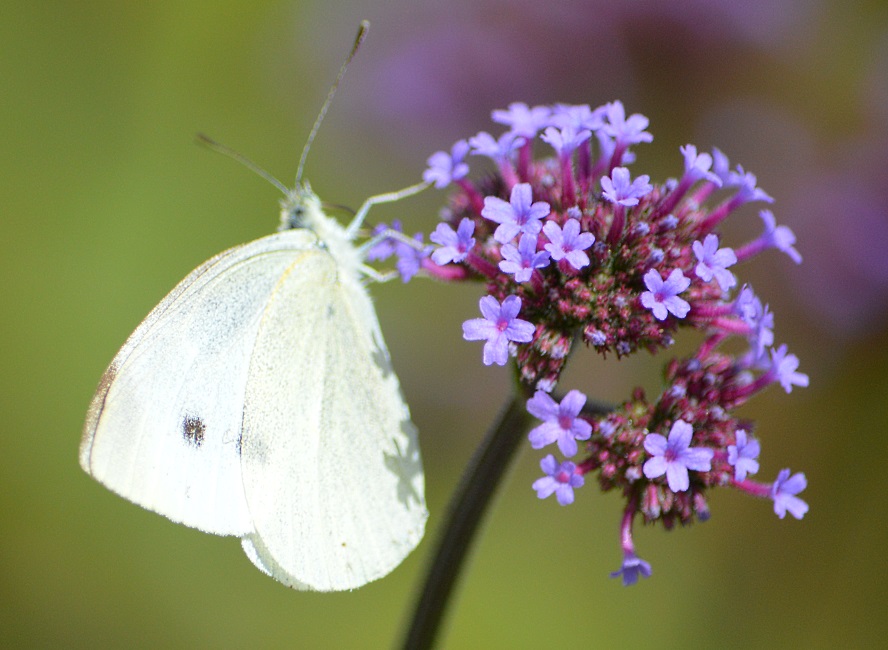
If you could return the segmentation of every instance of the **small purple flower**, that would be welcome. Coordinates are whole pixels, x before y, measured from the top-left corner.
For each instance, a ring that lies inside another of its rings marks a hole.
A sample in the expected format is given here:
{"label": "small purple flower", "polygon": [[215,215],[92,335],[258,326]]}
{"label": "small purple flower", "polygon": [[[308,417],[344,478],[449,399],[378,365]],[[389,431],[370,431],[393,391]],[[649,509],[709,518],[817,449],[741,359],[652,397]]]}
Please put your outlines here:
{"label": "small purple flower", "polygon": [[491,134],[482,131],[469,139],[469,143],[472,148],[471,154],[487,156],[499,164],[507,160],[511,160],[513,153],[526,142],[525,138],[517,136],[514,132],[508,131],[501,135],[499,139],[495,139]]}
{"label": "small purple flower", "polygon": [[442,189],[454,181],[464,178],[469,172],[469,166],[463,161],[469,150],[469,144],[464,140],[459,140],[452,147],[450,153],[439,151],[431,155],[428,159],[428,167],[423,174],[423,180],[429,183],[434,183],[435,188]]}
{"label": "small purple flower", "polygon": [[713,165],[712,169],[714,174],[719,178],[721,182],[720,184],[727,184],[731,179],[731,174],[729,160],[725,154],[717,148],[713,148],[713,152],[712,157],[713,161]]}
{"label": "small purple flower", "polygon": [[768,195],[765,191],[757,187],[757,179],[755,175],[750,172],[745,172],[742,166],[737,165],[736,171],[729,174],[724,186],[737,187],[738,191],[731,201],[735,208],[736,207],[748,202],[757,201],[772,203],[774,199]]}
{"label": "small purple flower", "polygon": [[677,296],[690,286],[690,279],[685,277],[680,269],[673,269],[667,280],[663,280],[658,271],[651,269],[644,275],[644,283],[649,290],[641,294],[641,301],[643,306],[651,310],[656,320],[665,320],[668,312],[679,318],[684,318],[690,310],[690,304]]}
{"label": "small purple flower", "polygon": [[751,439],[747,437],[747,432],[742,429],[737,429],[735,433],[736,444],[727,446],[728,454],[728,463],[735,467],[735,480],[739,482],[745,480],[747,474],[754,474],[758,472],[759,466],[757,459],[760,453],[760,443],[755,439]]}
{"label": "small purple flower", "polygon": [[559,464],[551,453],[540,461],[540,467],[546,475],[536,480],[532,486],[537,493],[538,498],[544,499],[554,493],[560,505],[565,506],[574,502],[574,489],[580,487],[584,484],[584,477],[576,471],[576,465],[570,461],[565,461]]}
{"label": "small purple flower", "polygon": [[679,148],[684,158],[685,168],[684,176],[691,183],[704,179],[721,187],[722,182],[719,176],[710,170],[713,162],[712,156],[706,153],[698,153],[696,146],[689,144]]}
{"label": "small purple flower", "polygon": [[784,343],[779,348],[771,350],[771,372],[781,384],[784,389],[787,393],[791,393],[794,385],[806,388],[809,384],[809,378],[806,374],[797,372],[799,364],[799,360],[797,356],[793,354],[787,354],[787,347]]}
{"label": "small purple flower", "polygon": [[599,107],[593,111],[588,104],[579,105],[557,104],[554,108],[549,122],[554,126],[561,128],[568,126],[572,127],[577,131],[586,130],[595,131],[601,128],[603,121],[602,117],[604,112],[604,107]]}
{"label": "small purple flower", "polygon": [[534,325],[517,317],[521,307],[521,299],[516,296],[506,296],[501,305],[493,296],[486,296],[480,299],[480,309],[484,318],[467,320],[463,324],[463,335],[465,340],[486,340],[483,350],[483,365],[505,365],[508,359],[508,342],[525,343],[532,341],[535,330]]}
{"label": "small purple flower", "polygon": [[774,341],[773,329],[774,325],[774,315],[769,310],[768,306],[764,306],[748,285],[743,287],[733,305],[733,311],[749,326],[750,331],[747,336],[755,359],[762,357],[766,348],[772,345]]}
{"label": "small purple flower", "polygon": [[492,196],[485,197],[481,216],[500,224],[494,233],[494,239],[502,244],[510,243],[519,233],[537,235],[542,229],[541,220],[551,212],[548,202],[538,202],[532,203],[532,189],[529,183],[516,184],[512,189],[509,203]]}
{"label": "small purple flower", "polygon": [[708,282],[715,278],[723,292],[727,291],[736,285],[737,281],[733,274],[725,269],[736,263],[737,259],[732,249],[728,248],[718,249],[719,240],[716,234],[708,234],[702,243],[695,240],[692,245],[693,251],[698,261],[695,272],[703,281]]}
{"label": "small purple flower", "polygon": [[421,266],[422,260],[429,256],[431,249],[427,246],[422,246],[423,233],[415,233],[414,240],[421,246],[415,247],[400,241],[394,241],[394,252],[397,257],[396,268],[404,283],[409,282],[416,273],[420,270]]}
{"label": "small purple flower", "polygon": [[611,177],[602,177],[600,181],[604,197],[611,202],[620,205],[630,207],[638,204],[640,199],[654,188],[649,184],[649,175],[643,175],[630,182],[630,174],[628,169],[624,167],[615,167],[611,173]]}
{"label": "small purple flower", "polygon": [[[601,129],[594,131],[598,141],[601,160],[606,161],[611,161],[615,154],[617,149],[617,144],[615,140]],[[618,165],[627,165],[633,163],[636,158],[634,153],[623,149],[622,152],[614,163]]]}
{"label": "small purple flower", "polygon": [[439,223],[435,230],[430,236],[431,241],[441,246],[432,253],[432,260],[440,266],[451,262],[460,262],[466,259],[468,252],[475,245],[475,240],[472,236],[476,225],[473,220],[464,217],[460,222],[456,232],[448,223]]}
{"label": "small purple flower", "polygon": [[643,472],[649,480],[665,475],[670,489],[674,492],[682,492],[688,490],[689,486],[688,470],[709,471],[714,453],[713,449],[697,447],[690,448],[694,428],[684,420],[676,420],[671,428],[668,439],[659,434],[651,433],[646,436],[644,442],[645,450],[652,456],[644,463]]}
{"label": "small purple flower", "polygon": [[505,273],[513,274],[516,282],[521,283],[530,280],[534,269],[547,267],[550,261],[550,254],[546,251],[537,251],[538,235],[525,234],[520,238],[517,248],[512,244],[504,244],[501,248],[501,253],[504,259],[499,262],[499,269]]}
{"label": "small purple flower", "polygon": [[756,314],[761,312],[762,305],[760,300],[755,294],[751,286],[744,284],[733,304],[733,309],[734,313],[747,323],[751,325],[751,319],[755,318]]}
{"label": "small purple flower", "polygon": [[624,553],[624,557],[621,569],[610,574],[611,578],[622,577],[622,582],[624,586],[632,586],[638,582],[639,577],[649,578],[652,574],[652,570],[649,563],[639,558],[633,553]]}
{"label": "small purple flower", "polygon": [[547,127],[541,139],[551,145],[562,158],[568,156],[576,149],[590,138],[592,134],[591,130],[587,129],[578,130],[572,125],[566,125],[560,129],[553,126]]}
{"label": "small purple flower", "polygon": [[791,229],[786,226],[777,226],[775,218],[773,214],[770,210],[761,210],[759,214],[765,225],[765,230],[760,239],[769,247],[775,248],[786,254],[797,264],[802,263],[802,257],[793,245],[796,241],[796,237]]}
{"label": "small purple flower", "polygon": [[[381,239],[368,249],[365,257],[367,261],[382,261],[392,256],[395,252],[394,242],[389,236]],[[390,228],[384,223],[380,223],[375,226],[372,232],[372,237],[378,237],[390,229],[399,232],[403,232],[400,220],[394,220]]]}
{"label": "small purple flower", "polygon": [[595,240],[594,234],[588,232],[580,233],[580,220],[573,218],[569,218],[562,229],[555,221],[547,221],[543,227],[543,231],[551,242],[543,247],[551,254],[553,260],[558,261],[565,259],[575,269],[579,270],[590,264],[589,256],[583,251],[591,247]]}
{"label": "small purple flower", "polygon": [[795,496],[806,488],[807,482],[804,473],[797,473],[790,477],[790,469],[782,469],[772,486],[770,495],[774,502],[774,510],[778,517],[783,519],[787,511],[797,519],[802,519],[809,509],[808,503]]}
{"label": "small purple flower", "polygon": [[537,106],[530,109],[525,103],[519,102],[510,103],[507,110],[499,109],[492,111],[492,118],[494,122],[507,125],[515,135],[531,138],[535,137],[538,132],[548,124],[551,114],[551,109],[547,106]]}
{"label": "small purple flower", "polygon": [[544,423],[531,430],[528,436],[533,448],[540,449],[556,441],[563,456],[572,457],[578,452],[577,440],[589,440],[592,428],[590,423],[578,417],[588,398],[578,390],[571,390],[565,395],[560,404],[544,391],[537,390],[534,396],[527,401],[527,411]]}
{"label": "small purple flower", "polygon": [[[366,260],[371,261],[382,261],[393,255],[397,256],[396,268],[404,283],[408,282],[418,272],[421,267],[422,260],[429,256],[430,248],[422,245],[423,233],[415,233],[414,240],[418,244],[414,246],[390,237],[385,237],[372,246],[366,253]],[[390,229],[385,223],[378,224],[373,231],[373,235],[377,237],[390,230],[403,233],[401,222],[394,220]]]}
{"label": "small purple flower", "polygon": [[634,114],[627,118],[623,104],[618,100],[603,107],[603,114],[606,119],[601,128],[602,132],[614,139],[618,147],[631,145],[636,143],[649,142],[653,141],[653,136],[645,130],[649,124],[649,119],[640,114]]}

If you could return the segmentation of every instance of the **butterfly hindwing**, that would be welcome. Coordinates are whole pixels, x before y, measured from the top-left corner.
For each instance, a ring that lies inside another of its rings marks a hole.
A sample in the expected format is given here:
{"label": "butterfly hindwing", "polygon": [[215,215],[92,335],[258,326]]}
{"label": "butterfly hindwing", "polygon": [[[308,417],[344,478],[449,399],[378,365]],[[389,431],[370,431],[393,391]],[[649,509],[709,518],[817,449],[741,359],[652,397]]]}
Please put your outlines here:
{"label": "butterfly hindwing", "polygon": [[[248,555],[261,568],[289,586],[326,591],[354,588],[388,573],[420,542],[426,518],[422,473],[416,435],[366,290],[346,268],[337,267],[332,258],[320,253],[281,281],[266,309],[258,331],[246,387],[242,454],[244,486],[255,533],[243,542]],[[274,409],[266,405],[270,395],[276,402]]]}

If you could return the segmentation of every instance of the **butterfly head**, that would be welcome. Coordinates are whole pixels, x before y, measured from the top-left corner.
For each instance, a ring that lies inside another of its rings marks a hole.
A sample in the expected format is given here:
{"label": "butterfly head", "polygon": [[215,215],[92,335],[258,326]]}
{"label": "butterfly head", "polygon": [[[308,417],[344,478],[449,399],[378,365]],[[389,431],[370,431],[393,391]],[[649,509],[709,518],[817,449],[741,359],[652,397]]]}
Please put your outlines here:
{"label": "butterfly head", "polygon": [[322,223],[330,220],[323,213],[320,199],[312,190],[308,182],[303,182],[288,192],[281,202],[281,215],[278,230],[283,231],[299,228],[305,228],[316,231]]}

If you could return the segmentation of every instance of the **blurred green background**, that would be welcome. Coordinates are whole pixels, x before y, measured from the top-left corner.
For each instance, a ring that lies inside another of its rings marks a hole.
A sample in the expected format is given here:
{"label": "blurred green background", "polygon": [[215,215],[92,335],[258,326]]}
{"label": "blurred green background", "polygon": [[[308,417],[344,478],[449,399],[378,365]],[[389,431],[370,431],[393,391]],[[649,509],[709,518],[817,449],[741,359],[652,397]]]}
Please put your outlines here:
{"label": "blurred green background", "polygon": [[[654,577],[628,590],[607,575],[619,566],[618,528],[621,499],[586,485],[571,508],[537,500],[529,485],[538,474],[539,453],[525,449],[496,501],[448,619],[443,648],[590,647],[884,647],[886,616],[888,333],[888,10],[884,2],[773,0],[641,2],[370,1],[347,3],[258,1],[120,3],[88,2],[3,2],[0,18],[0,88],[2,271],[0,489],[0,645],[7,647],[390,647],[398,634],[447,501],[462,468],[507,393],[507,372],[482,366],[480,344],[463,343],[459,323],[475,315],[480,287],[395,282],[373,288],[380,319],[422,439],[432,534],[392,576],[352,593],[327,595],[291,592],[253,569],[235,540],[204,535],[134,506],[94,483],[76,464],[80,428],[97,380],[120,345],[152,306],[192,268],[224,248],[268,234],[277,226],[277,190],[234,163],[192,143],[199,130],[248,155],[289,184],[305,137],[362,17],[374,25],[311,152],[306,175],[323,199],[356,207],[366,196],[416,182],[429,154],[491,125],[488,112],[512,101],[603,103],[617,98],[650,118],[655,143],[641,147],[633,171],[661,179],[681,173],[678,145],[719,146],[777,199],[773,211],[798,234],[802,267],[774,252],[741,271],[777,314],[777,339],[799,355],[812,387],[787,395],[774,388],[744,408],[763,443],[761,480],[770,480],[783,466],[807,473],[810,511],[803,521],[776,519],[770,504],[728,491],[714,493],[709,523],[667,533],[658,527],[637,531],[638,552],[654,566]],[[664,356],[620,362],[578,354],[564,384],[605,399],[622,399],[636,383],[655,390]],[[443,196],[433,191],[371,214],[371,221],[401,218],[409,231],[432,231]],[[754,205],[726,226],[726,241],[736,245],[759,233]]]}

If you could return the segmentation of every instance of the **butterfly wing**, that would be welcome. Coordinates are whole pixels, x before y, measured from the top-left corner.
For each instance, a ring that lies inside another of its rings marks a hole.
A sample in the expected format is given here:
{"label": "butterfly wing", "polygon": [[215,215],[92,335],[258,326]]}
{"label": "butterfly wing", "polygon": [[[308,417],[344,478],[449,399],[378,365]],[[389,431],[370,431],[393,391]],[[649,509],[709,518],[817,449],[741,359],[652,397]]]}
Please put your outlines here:
{"label": "butterfly wing", "polygon": [[422,536],[427,515],[424,499],[424,485],[416,432],[400,392],[370,299],[363,286],[325,251],[320,251],[282,279],[262,316],[250,365],[244,408],[242,459],[245,493],[255,532],[242,540],[247,555],[261,569],[291,587],[324,591],[353,589],[388,573],[417,545]]}
{"label": "butterfly wing", "polygon": [[140,505],[186,525],[220,535],[244,535],[253,530],[243,488],[240,457],[240,434],[248,369],[262,314],[282,275],[302,258],[316,250],[316,237],[306,230],[293,230],[263,238],[218,254],[191,273],[148,315],[123,346],[104,375],[89,410],[80,449],[81,467],[111,490]]}

